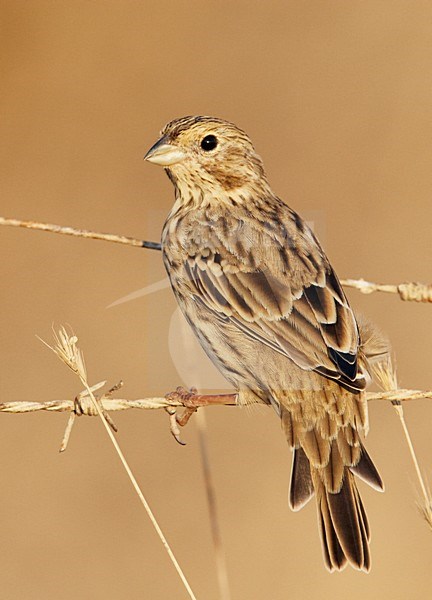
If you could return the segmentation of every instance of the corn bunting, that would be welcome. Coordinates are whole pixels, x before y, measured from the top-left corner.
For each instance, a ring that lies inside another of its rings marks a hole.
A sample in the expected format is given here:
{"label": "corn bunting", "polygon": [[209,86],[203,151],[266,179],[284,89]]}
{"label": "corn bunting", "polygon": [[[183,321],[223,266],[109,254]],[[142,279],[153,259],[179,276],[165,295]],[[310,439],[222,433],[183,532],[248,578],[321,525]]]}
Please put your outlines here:
{"label": "corn bunting", "polygon": [[355,475],[380,491],[384,485],[358,434],[368,432],[367,406],[363,391],[369,380],[370,362],[387,352],[370,327],[359,327],[338,279],[314,234],[302,218],[279,199],[269,186],[261,160],[247,135],[235,125],[218,118],[195,116],[177,119],[165,126],[158,141],[145,156],[148,161],[163,166],[175,189],[175,203],[164,225],[162,236],[163,259],[177,301],[206,353],[238,393],[239,404],[258,402],[271,405],[280,417],[283,429],[293,453],[289,503],[293,510],[300,510],[315,494],[325,563],[329,570],[341,570],[348,562],[357,569],[369,571],[370,564],[368,519],[356,485]]}

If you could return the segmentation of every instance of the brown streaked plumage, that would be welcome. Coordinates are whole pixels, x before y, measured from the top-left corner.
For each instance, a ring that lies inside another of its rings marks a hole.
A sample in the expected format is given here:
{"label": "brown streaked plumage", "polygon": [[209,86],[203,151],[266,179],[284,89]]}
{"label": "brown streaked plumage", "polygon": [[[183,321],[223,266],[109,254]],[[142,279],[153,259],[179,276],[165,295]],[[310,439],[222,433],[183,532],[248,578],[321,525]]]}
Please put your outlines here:
{"label": "brown streaked plumage", "polygon": [[289,502],[293,511],[302,508],[315,492],[326,567],[340,571],[347,563],[366,572],[370,569],[369,526],[354,476],[358,476],[377,489],[384,489],[380,477],[362,444],[359,434],[368,430],[367,408],[363,393],[368,380],[368,357],[376,361],[387,352],[386,347],[368,330],[360,330],[336,275],[314,234],[303,220],[271,191],[261,160],[247,135],[233,124],[213,117],[187,117],[170,122],[163,130],[160,139],[146,154],[147,160],[163,166],[174,185],[176,201],[163,228],[162,239],[163,258],[174,293],[185,316],[211,360],[238,391],[240,403],[260,402],[272,405],[280,417],[293,457]]}

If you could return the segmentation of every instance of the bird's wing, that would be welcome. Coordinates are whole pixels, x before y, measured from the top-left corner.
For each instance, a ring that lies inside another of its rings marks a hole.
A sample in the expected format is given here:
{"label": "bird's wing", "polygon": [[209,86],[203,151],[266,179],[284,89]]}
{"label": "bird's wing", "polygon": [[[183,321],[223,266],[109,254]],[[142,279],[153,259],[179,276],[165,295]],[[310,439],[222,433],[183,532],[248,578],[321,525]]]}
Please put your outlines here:
{"label": "bird's wing", "polygon": [[228,320],[246,335],[267,345],[288,357],[302,369],[313,370],[355,392],[365,387],[364,375],[358,371],[357,358],[359,343],[359,333],[353,313],[337,278],[313,233],[295,213],[287,209],[284,220],[277,219],[263,227],[252,220],[238,224],[235,232],[226,227],[212,227],[209,243],[205,250],[189,255],[185,265],[195,300],[204,304],[216,317]]}

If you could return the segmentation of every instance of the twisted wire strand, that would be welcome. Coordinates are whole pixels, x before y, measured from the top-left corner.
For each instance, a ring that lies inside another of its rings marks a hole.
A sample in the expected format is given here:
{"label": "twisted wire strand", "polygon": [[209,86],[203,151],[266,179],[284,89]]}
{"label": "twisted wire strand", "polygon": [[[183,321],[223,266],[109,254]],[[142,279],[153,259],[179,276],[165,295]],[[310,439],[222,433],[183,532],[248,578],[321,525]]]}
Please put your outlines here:
{"label": "twisted wire strand", "polygon": [[[78,415],[94,416],[98,415],[90,398],[86,397],[77,398],[73,400],[62,399],[41,402],[19,401],[13,401],[0,403],[0,412],[17,414],[42,411],[59,412],[74,412]],[[118,399],[101,397],[100,401],[103,409],[108,412],[114,412],[132,409],[147,410],[153,410],[171,408],[190,408],[195,406],[197,408],[209,405],[205,402],[206,395],[198,395],[196,403],[192,395],[186,402],[180,398],[176,399],[163,397],[152,397],[132,400],[128,399]],[[432,391],[427,391],[403,389],[393,391],[375,392],[369,392],[365,394],[367,401],[385,400],[390,402],[407,401],[423,399],[432,399]],[[226,405],[221,396],[221,401],[214,400],[215,396],[209,396],[212,400],[211,405]]]}
{"label": "twisted wire strand", "polygon": [[[89,239],[95,239],[137,247],[157,250],[161,250],[161,245],[157,242],[147,241],[116,234],[104,233],[36,221],[2,217],[0,215],[0,225],[24,228],[36,230],[47,231],[54,233],[76,237],[81,237]],[[380,284],[359,279],[346,279],[341,281],[342,285],[356,289],[363,293],[368,294],[375,292],[383,292],[397,294],[404,301],[412,301],[417,302],[432,303],[432,284],[426,284],[411,282],[396,284]]]}

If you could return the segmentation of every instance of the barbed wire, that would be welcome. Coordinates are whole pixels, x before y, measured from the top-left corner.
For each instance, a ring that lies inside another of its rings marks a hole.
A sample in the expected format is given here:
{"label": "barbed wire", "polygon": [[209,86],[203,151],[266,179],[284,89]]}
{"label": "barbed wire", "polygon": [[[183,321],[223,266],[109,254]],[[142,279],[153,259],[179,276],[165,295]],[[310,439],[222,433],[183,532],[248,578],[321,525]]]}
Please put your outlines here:
{"label": "barbed wire", "polygon": [[[160,243],[115,234],[96,232],[84,229],[75,228],[30,220],[23,220],[12,218],[0,217],[0,225],[44,231],[65,235],[118,243],[135,247],[157,250],[161,250]],[[397,284],[383,284],[371,282],[361,279],[344,279],[340,282],[346,287],[354,288],[365,294],[369,294],[375,292],[380,292],[396,294],[404,301],[412,301],[417,302],[432,303],[432,284],[427,284],[412,282],[405,282]]]}
{"label": "barbed wire", "polygon": [[361,279],[342,279],[341,284],[345,287],[354,288],[365,294],[370,294],[374,292],[383,292],[387,293],[398,294],[401,300],[406,301],[422,302],[427,303],[432,303],[432,285],[420,283],[411,282],[396,284],[379,284]]}
{"label": "barbed wire", "polygon": [[[81,375],[80,379],[87,387],[72,400],[64,399],[38,402],[30,401],[20,401],[0,402],[0,412],[18,414],[41,411],[60,412],[70,412],[60,448],[61,453],[66,450],[76,417],[84,415],[101,417],[131,481],[175,567],[191,599],[195,599],[193,592],[129,467],[111,430],[118,431],[108,413],[132,409],[147,410],[163,409],[168,413],[171,434],[182,445],[179,427],[187,424],[191,416],[201,407],[213,405],[237,405],[237,394],[197,394],[195,390],[188,392],[182,388],[162,397],[150,397],[132,400],[112,397],[122,386],[122,381],[96,397],[94,393],[105,386],[105,381],[89,386],[86,378]],[[376,365],[374,372],[383,391],[363,393],[367,401],[384,400],[392,404],[399,417],[421,489],[422,501],[419,505],[427,524],[432,530],[432,499],[417,458],[412,440],[404,417],[403,402],[407,401],[432,398],[432,391],[399,389],[390,356],[387,363]],[[0,217],[0,225],[37,230],[90,239],[95,239],[161,251],[160,243],[115,234],[103,233],[35,221]],[[394,284],[382,284],[359,279],[342,279],[342,286],[356,289],[365,294],[379,292],[395,294],[404,301],[432,303],[432,285],[413,282]],[[215,552],[218,556],[218,569],[221,597],[229,598],[229,589],[223,548],[218,532],[219,528],[207,456],[203,446],[204,432],[201,430],[201,449],[208,500],[214,537]],[[71,369],[69,350],[76,346],[77,336],[68,336],[64,327],[59,336],[55,334],[56,346],[50,347]],[[73,358],[80,359],[81,353],[77,350]],[[84,362],[81,367],[85,371]]]}
{"label": "barbed wire", "polygon": [[[235,405],[235,394],[208,394],[190,394],[187,400],[182,400],[180,396],[174,400],[169,393],[166,397],[151,397],[139,399],[109,398],[102,395],[99,400],[102,408],[108,412],[118,412],[132,409],[145,410],[151,410],[177,408],[196,409],[208,406],[220,406]],[[0,412],[16,414],[42,411],[55,412],[70,412],[75,411],[78,415],[93,416],[98,415],[89,396],[79,394],[74,400],[62,399],[38,402],[21,400],[0,403]],[[369,401],[383,400],[395,403],[423,399],[432,399],[432,391],[428,391],[404,389],[397,390],[365,393],[365,398]]]}

